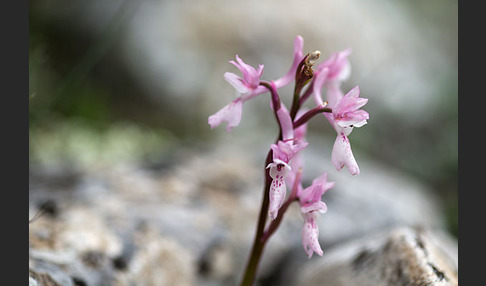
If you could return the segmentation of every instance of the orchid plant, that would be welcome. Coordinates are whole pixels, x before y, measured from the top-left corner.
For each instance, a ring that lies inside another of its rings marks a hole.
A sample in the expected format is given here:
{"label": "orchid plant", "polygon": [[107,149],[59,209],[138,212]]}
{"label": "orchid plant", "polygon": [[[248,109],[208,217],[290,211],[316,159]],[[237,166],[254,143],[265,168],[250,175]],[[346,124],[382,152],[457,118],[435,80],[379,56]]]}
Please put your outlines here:
{"label": "orchid plant", "polygon": [[[212,130],[224,122],[228,133],[241,122],[243,106],[245,102],[262,94],[269,93],[271,98],[270,105],[279,127],[279,134],[275,143],[270,145],[265,164],[265,183],[258,224],[251,252],[240,285],[251,285],[255,279],[257,269],[265,244],[281,223],[284,214],[291,203],[299,203],[304,222],[302,233],[302,245],[309,259],[315,253],[322,257],[323,252],[318,239],[319,231],[317,222],[318,216],[328,210],[321,197],[334,186],[334,182],[329,182],[326,173],[313,180],[312,184],[305,188],[302,184],[303,163],[301,159],[301,152],[308,144],[305,139],[308,121],[315,116],[322,114],[336,131],[337,136],[332,149],[331,162],[338,171],[346,167],[352,175],[358,175],[360,171],[351,149],[350,142],[348,138],[354,127],[361,127],[367,123],[369,115],[366,111],[359,109],[367,103],[368,99],[359,97],[361,89],[357,86],[344,94],[340,85],[350,76],[350,65],[348,57],[351,53],[350,49],[335,53],[319,65],[313,68],[321,53],[317,50],[303,55],[303,37],[297,36],[294,41],[293,64],[285,75],[275,80],[267,81],[261,80],[264,64],[255,68],[247,64],[236,54],[236,61],[229,61],[241,71],[242,76],[228,72],[223,77],[236,89],[238,97],[207,119]],[[279,89],[291,83],[295,81],[292,105],[289,110],[280,100]],[[307,110],[303,105],[312,95],[316,107]],[[322,91],[326,90],[324,102]],[[266,223],[269,216],[270,222]]]}

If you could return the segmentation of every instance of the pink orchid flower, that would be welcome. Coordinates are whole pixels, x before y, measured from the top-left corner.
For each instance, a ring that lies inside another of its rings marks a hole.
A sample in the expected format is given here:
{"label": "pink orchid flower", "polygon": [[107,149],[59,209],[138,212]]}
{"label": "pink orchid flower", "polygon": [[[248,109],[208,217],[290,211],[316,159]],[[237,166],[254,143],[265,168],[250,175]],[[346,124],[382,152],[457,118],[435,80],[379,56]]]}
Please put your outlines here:
{"label": "pink orchid flower", "polygon": [[247,96],[255,92],[255,91],[259,86],[260,78],[263,72],[264,65],[259,65],[258,70],[247,64],[236,55],[236,61],[229,61],[234,65],[242,72],[243,78],[231,72],[226,72],[223,77],[241,94]]}
{"label": "pink orchid flower", "polygon": [[325,85],[327,89],[328,102],[327,106],[333,109],[332,114],[326,113],[324,115],[335,129],[337,133],[337,137],[334,144],[331,157],[331,161],[338,171],[346,165],[349,171],[352,175],[356,175],[360,173],[359,168],[352,152],[349,140],[347,136],[350,134],[354,127],[360,127],[366,124],[370,116],[365,110],[358,110],[367,103],[368,99],[363,98],[359,98],[360,90],[358,86],[354,88],[344,96],[340,87],[341,81],[347,72],[342,71],[348,69],[349,64],[346,58],[349,52],[344,51],[331,57],[332,60],[325,61],[326,65],[322,65],[317,71],[315,75],[312,88],[315,102],[318,106],[324,104],[321,93],[322,87]]}
{"label": "pink orchid flower", "polygon": [[325,213],[327,210],[327,206],[322,200],[322,195],[334,186],[334,182],[327,182],[327,173],[324,174],[313,180],[313,184],[305,189],[299,189],[298,195],[301,208],[301,212],[305,220],[302,235],[302,241],[304,249],[308,256],[308,258],[312,257],[314,252],[322,257],[323,252],[318,241],[319,230],[316,221],[318,217],[319,213]]}
{"label": "pink orchid flower", "polygon": [[351,71],[351,67],[349,61],[347,57],[351,54],[351,49],[347,49],[336,53],[331,54],[325,61],[318,65],[316,69],[319,70],[326,68],[330,71],[327,76],[328,81],[335,81],[342,82],[348,78]]}
{"label": "pink orchid flower", "polygon": [[332,113],[335,123],[341,127],[345,128],[346,127],[360,127],[366,124],[369,117],[368,112],[359,109],[367,103],[368,99],[359,97],[360,91],[359,86],[357,86],[352,89],[332,107]]}
{"label": "pink orchid flower", "polygon": [[272,219],[276,218],[279,210],[283,203],[286,195],[286,185],[285,181],[287,176],[292,169],[290,165],[291,159],[300,151],[306,147],[308,143],[300,140],[292,140],[290,141],[280,141],[276,144],[272,144],[271,148],[273,152],[273,162],[267,165],[266,169],[270,169],[269,174],[272,179],[269,195],[269,214]]}
{"label": "pink orchid flower", "polygon": [[322,196],[325,192],[333,187],[335,183],[327,181],[327,173],[325,173],[317,178],[313,180],[312,185],[304,189],[299,191],[298,195],[302,213],[306,213],[314,211],[325,213],[327,210],[325,203],[321,201]]}
{"label": "pink orchid flower", "polygon": [[351,66],[347,58],[351,53],[351,49],[347,49],[340,52],[334,53],[327,59],[317,67],[314,76],[313,88],[316,104],[321,105],[322,103],[321,88],[325,87],[327,91],[327,96],[328,106],[331,107],[339,101],[344,95],[341,90],[341,83],[350,77]]}
{"label": "pink orchid flower", "polygon": [[258,70],[245,63],[236,54],[236,61],[229,61],[241,71],[243,78],[233,73],[228,72],[224,74],[225,79],[233,86],[240,95],[230,103],[208,118],[208,123],[212,129],[218,126],[223,122],[227,122],[226,132],[229,132],[240,123],[242,115],[243,103],[248,100],[262,93],[266,92],[266,88],[259,85],[261,75],[262,75],[264,66],[259,64]]}
{"label": "pink orchid flower", "polygon": [[352,175],[356,175],[360,173],[360,170],[352,152],[348,136],[352,131],[354,127],[360,127],[367,124],[367,119],[369,119],[369,115],[366,111],[358,109],[367,103],[368,99],[363,98],[359,98],[360,91],[358,86],[356,86],[334,105],[332,114],[325,114],[326,117],[333,126],[337,133],[337,137],[333,146],[331,157],[331,162],[333,163],[337,170],[340,170],[346,165],[349,171]]}
{"label": "pink orchid flower", "polygon": [[[234,87],[239,94],[237,98],[214,114],[208,118],[208,123],[212,129],[218,127],[222,122],[227,122],[226,131],[229,132],[240,123],[242,114],[243,103],[255,97],[268,91],[266,87],[259,85],[264,66],[260,64],[257,69],[247,64],[236,55],[236,61],[229,61],[241,71],[243,78],[233,73],[227,72],[224,74],[224,78]],[[287,74],[276,80],[274,82],[277,89],[281,88],[289,84],[294,78],[297,67],[303,57],[303,38],[300,36],[296,36],[294,43],[294,58],[293,63]]]}

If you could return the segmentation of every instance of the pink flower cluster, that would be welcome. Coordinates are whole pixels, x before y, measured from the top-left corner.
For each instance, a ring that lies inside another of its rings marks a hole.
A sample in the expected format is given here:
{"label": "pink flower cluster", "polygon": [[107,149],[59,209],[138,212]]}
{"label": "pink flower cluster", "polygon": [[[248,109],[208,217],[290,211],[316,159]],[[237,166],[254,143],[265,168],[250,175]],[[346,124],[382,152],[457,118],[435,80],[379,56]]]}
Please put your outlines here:
{"label": "pink flower cluster", "polygon": [[[327,206],[322,200],[323,194],[334,186],[334,182],[327,182],[327,172],[313,180],[312,184],[306,188],[302,187],[301,178],[303,166],[300,153],[308,144],[305,140],[308,121],[317,114],[323,114],[336,132],[337,136],[331,152],[331,161],[338,171],[346,166],[352,175],[358,175],[360,171],[351,149],[349,137],[354,127],[361,127],[367,123],[369,115],[366,111],[359,109],[367,103],[368,99],[360,98],[360,90],[358,85],[345,94],[341,88],[342,82],[350,76],[350,65],[348,57],[351,53],[350,49],[335,53],[312,70],[312,67],[320,52],[303,55],[303,37],[297,36],[294,42],[293,64],[284,76],[268,83],[260,79],[263,73],[264,65],[259,65],[257,69],[247,64],[236,55],[236,61],[229,61],[240,70],[242,77],[232,73],[225,73],[224,77],[238,92],[238,97],[229,104],[208,118],[208,122],[212,129],[226,121],[226,131],[229,132],[240,123],[244,102],[269,91],[272,98],[271,104],[280,128],[281,136],[278,141],[270,146],[272,153],[272,161],[266,167],[271,178],[268,213],[272,220],[282,219],[279,211],[285,203],[285,198],[288,197],[288,202],[298,201],[304,221],[302,236],[303,246],[309,258],[315,253],[322,256],[323,252],[318,241],[319,230],[316,221],[320,213],[327,212]],[[278,90],[295,80],[297,93],[293,95],[300,97],[293,104],[290,110],[280,101]],[[311,110],[302,109],[302,103],[311,95],[317,107]],[[304,94],[300,96],[300,89],[307,84],[310,84]],[[291,195],[287,197],[287,185]],[[325,88],[325,101],[322,93]]]}

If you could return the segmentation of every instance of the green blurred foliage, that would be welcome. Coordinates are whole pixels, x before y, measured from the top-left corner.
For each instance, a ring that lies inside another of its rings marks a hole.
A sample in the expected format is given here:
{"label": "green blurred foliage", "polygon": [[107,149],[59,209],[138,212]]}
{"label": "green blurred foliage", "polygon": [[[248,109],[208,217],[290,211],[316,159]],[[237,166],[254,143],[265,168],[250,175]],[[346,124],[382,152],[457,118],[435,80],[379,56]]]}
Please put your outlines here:
{"label": "green blurred foliage", "polygon": [[119,85],[115,86],[99,77],[98,65],[106,59],[119,31],[115,27],[123,22],[119,15],[115,15],[104,36],[94,41],[81,41],[62,30],[64,27],[54,26],[38,17],[35,7],[30,10],[29,35],[29,159],[31,164],[40,164],[48,166],[65,165],[84,167],[93,167],[98,165],[129,162],[148,164],[155,164],[173,148],[173,143],[178,141],[174,135],[160,124],[162,118],[157,107],[145,102],[143,97],[136,97],[135,87],[130,86],[130,82],[119,79]]}

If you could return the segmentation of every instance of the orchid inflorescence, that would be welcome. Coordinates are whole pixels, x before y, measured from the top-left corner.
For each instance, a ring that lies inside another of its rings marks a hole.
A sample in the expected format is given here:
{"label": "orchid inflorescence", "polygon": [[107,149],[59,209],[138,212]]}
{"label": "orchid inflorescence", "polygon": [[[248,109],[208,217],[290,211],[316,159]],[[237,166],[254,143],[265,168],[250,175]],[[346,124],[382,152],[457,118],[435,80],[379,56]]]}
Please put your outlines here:
{"label": "orchid inflorescence", "polygon": [[[358,85],[345,94],[341,88],[342,82],[350,76],[350,64],[348,58],[352,51],[348,49],[332,54],[325,61],[313,68],[321,53],[316,51],[303,55],[303,37],[297,36],[294,42],[293,63],[288,72],[280,78],[270,81],[264,81],[260,79],[263,73],[264,65],[259,65],[256,69],[246,63],[236,54],[236,61],[229,61],[241,71],[242,77],[230,72],[225,73],[224,78],[236,89],[238,97],[207,119],[211,130],[226,121],[226,131],[229,132],[240,123],[244,103],[257,96],[269,92],[271,96],[270,106],[274,113],[280,129],[279,137],[275,143],[271,145],[265,166],[267,185],[266,183],[262,210],[265,214],[261,215],[253,250],[247,268],[255,268],[258,263],[259,256],[267,239],[277,228],[289,204],[293,202],[299,202],[304,221],[302,236],[303,247],[309,258],[315,253],[322,256],[323,252],[318,241],[318,227],[316,221],[319,214],[327,211],[326,205],[322,200],[323,194],[334,186],[334,182],[327,182],[327,172],[313,180],[312,184],[304,189],[301,182],[303,166],[300,153],[308,144],[305,140],[308,120],[322,113],[337,133],[331,155],[331,161],[338,171],[346,166],[352,175],[357,175],[360,171],[351,149],[350,143],[348,138],[354,127],[360,127],[366,124],[370,114],[360,108],[366,104],[368,99],[359,97],[360,91]],[[294,95],[290,110],[281,102],[278,90],[295,80]],[[302,106],[306,100],[312,96],[316,106],[310,110]],[[268,227],[263,231],[267,215],[272,219]],[[323,88],[327,91],[325,101],[322,94]],[[288,185],[291,190],[286,202]],[[258,259],[251,259],[256,255]]]}

